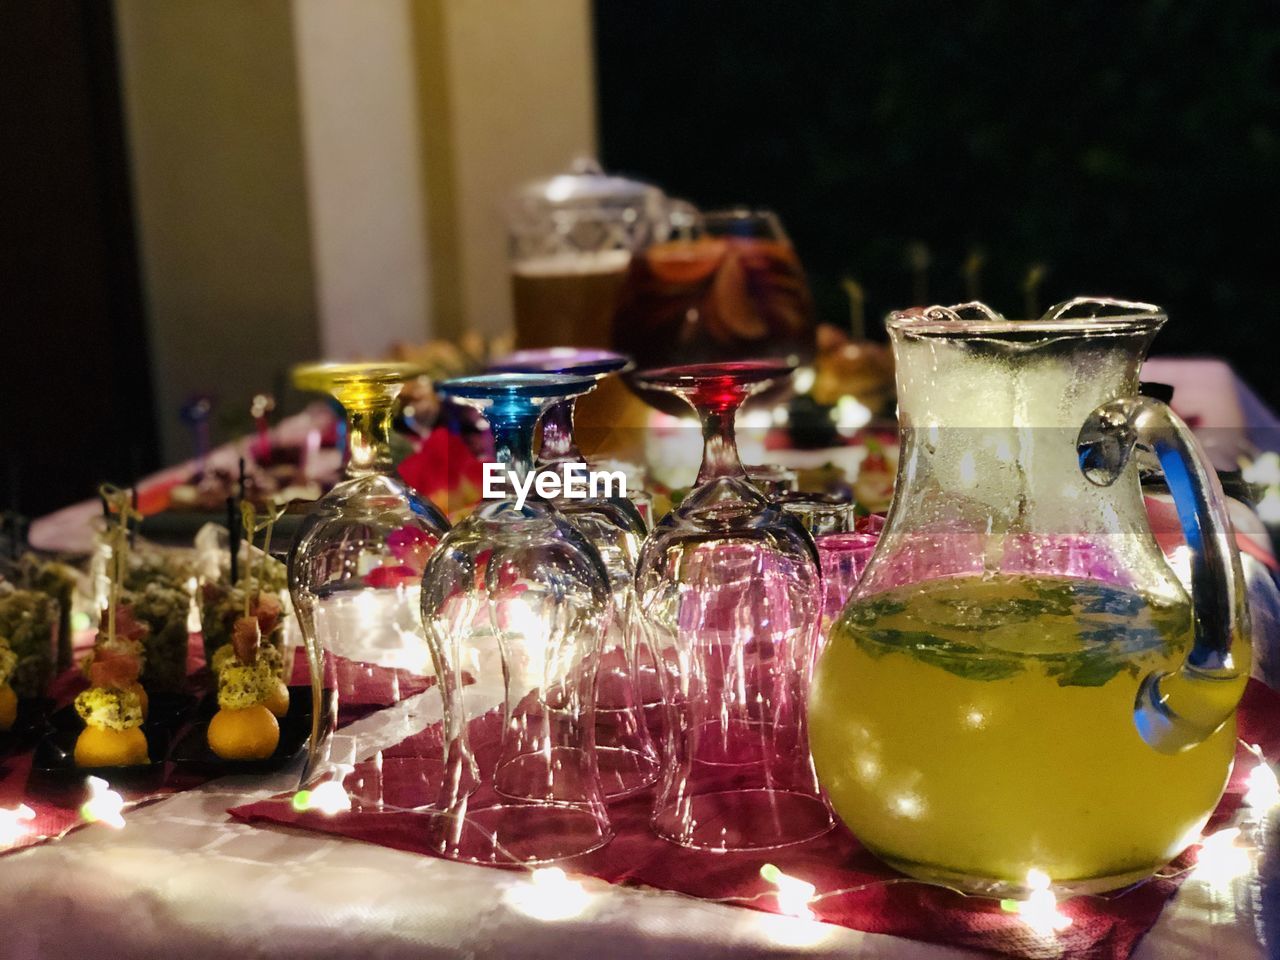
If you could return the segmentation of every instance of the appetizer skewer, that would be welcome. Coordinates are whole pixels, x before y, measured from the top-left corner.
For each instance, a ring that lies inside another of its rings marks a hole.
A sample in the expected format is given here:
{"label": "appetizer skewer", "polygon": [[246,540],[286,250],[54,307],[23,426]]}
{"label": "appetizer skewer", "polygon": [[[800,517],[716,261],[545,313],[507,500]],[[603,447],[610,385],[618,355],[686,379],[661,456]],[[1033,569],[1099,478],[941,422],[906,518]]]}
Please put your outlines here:
{"label": "appetizer skewer", "polygon": [[218,710],[208,727],[209,748],[222,759],[256,760],[269,758],[280,743],[278,718],[288,713],[289,692],[281,676],[283,665],[281,652],[274,644],[263,644],[265,618],[271,631],[278,627],[280,608],[262,595],[263,577],[276,515],[269,515],[261,526],[256,525],[253,505],[242,504],[244,527],[251,545],[254,534],[260,529],[265,531],[263,547],[255,578],[252,569],[246,571],[243,614],[234,622],[229,652],[223,647],[215,652],[211,664],[218,678]]}
{"label": "appetizer skewer", "polygon": [[108,528],[108,538],[112,551],[108,600],[93,650],[83,665],[92,685],[76,697],[75,709],[86,725],[77,739],[74,753],[77,765],[87,767],[139,765],[150,762],[145,734],[141,729],[147,708],[146,693],[139,682],[143,664],[143,639],[149,629],[137,620],[131,607],[120,601],[122,586],[127,574],[129,542],[128,523],[136,514],[125,491],[104,488],[101,495],[114,508],[119,521]]}

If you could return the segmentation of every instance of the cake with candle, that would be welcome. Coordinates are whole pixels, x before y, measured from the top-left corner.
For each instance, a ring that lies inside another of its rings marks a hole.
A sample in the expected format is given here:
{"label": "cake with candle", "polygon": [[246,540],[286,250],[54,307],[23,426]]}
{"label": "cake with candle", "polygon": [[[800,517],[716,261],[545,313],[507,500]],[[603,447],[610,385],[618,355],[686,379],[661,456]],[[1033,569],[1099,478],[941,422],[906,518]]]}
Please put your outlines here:
{"label": "cake with candle", "polygon": [[283,669],[285,610],[280,595],[270,592],[257,592],[242,585],[232,586],[221,583],[207,583],[202,588],[201,625],[206,662],[214,673],[233,656],[232,642],[235,625],[243,616],[252,616],[258,621],[265,656],[272,658]]}
{"label": "cake with candle", "polygon": [[81,670],[88,679],[92,687],[123,690],[137,696],[143,718],[147,714],[149,697],[140,680],[145,668],[146,658],[146,639],[149,633],[149,627],[137,618],[132,607],[125,603],[118,603],[103,612],[101,622],[93,647],[81,662]]}
{"label": "cake with candle", "polygon": [[[202,637],[206,663],[215,675],[233,656],[234,631],[240,619],[252,617],[257,621],[263,658],[271,664],[278,678],[284,676],[284,622],[290,611],[285,565],[270,555],[271,538],[275,523],[283,511],[270,513],[260,520],[252,504],[241,503],[241,520],[246,539],[236,552],[236,577],[232,573],[231,557],[227,551],[220,549],[214,565],[218,575],[206,580],[200,591],[200,613]],[[261,547],[255,546],[254,537],[260,531],[264,534]]]}

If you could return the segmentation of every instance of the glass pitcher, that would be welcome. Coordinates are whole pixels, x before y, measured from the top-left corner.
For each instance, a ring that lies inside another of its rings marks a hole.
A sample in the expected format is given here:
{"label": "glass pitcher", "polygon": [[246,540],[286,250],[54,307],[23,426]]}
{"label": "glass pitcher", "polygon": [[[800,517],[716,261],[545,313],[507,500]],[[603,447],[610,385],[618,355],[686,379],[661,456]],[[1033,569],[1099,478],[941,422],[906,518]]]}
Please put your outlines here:
{"label": "glass pitcher", "polygon": [[[1240,565],[1216,477],[1188,428],[1162,402],[1138,396],[1139,366],[1166,316],[1148,304],[1080,299],[1056,306],[1040,320],[1009,322],[979,303],[895,314],[887,321],[896,358],[902,449],[893,504],[874,555],[821,655],[810,697],[811,746],[819,776],[835,810],[868,849],[907,874],[981,895],[1022,896],[1047,877],[1064,893],[1093,893],[1146,878],[1197,839],[1224,788],[1234,756],[1236,707],[1249,673],[1249,626]],[[1189,598],[1150,534],[1134,451],[1158,461],[1175,496],[1194,576]]]}

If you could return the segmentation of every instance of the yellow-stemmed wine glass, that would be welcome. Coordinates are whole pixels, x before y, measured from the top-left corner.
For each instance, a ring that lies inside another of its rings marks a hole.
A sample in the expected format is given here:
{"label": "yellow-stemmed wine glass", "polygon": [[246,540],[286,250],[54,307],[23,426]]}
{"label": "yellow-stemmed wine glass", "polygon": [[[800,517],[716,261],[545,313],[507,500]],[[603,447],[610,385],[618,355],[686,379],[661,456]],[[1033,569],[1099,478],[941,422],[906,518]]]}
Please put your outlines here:
{"label": "yellow-stemmed wine glass", "polygon": [[423,373],[416,365],[395,362],[311,363],[293,368],[293,383],[298,389],[330,394],[343,408],[347,416],[345,477],[315,506],[299,528],[288,559],[289,588],[305,644],[311,679],[312,729],[303,784],[324,778],[335,765],[353,758],[330,757],[330,734],[336,727],[339,697],[378,684],[391,687],[382,694],[396,700],[403,671],[428,673],[430,659],[421,628],[419,596],[422,568],[450,524],[441,511],[394,475],[390,447],[391,425],[402,386]]}

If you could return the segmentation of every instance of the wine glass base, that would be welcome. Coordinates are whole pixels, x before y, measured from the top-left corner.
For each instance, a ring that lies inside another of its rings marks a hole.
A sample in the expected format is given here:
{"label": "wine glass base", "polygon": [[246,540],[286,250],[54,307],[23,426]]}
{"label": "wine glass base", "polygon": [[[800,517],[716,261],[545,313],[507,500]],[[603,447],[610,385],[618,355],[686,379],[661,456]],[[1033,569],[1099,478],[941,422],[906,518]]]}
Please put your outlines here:
{"label": "wine glass base", "polygon": [[633,795],[649,787],[657,781],[660,771],[659,761],[656,756],[648,756],[632,749],[620,747],[597,747],[596,754],[601,788],[606,799],[617,799]]}
{"label": "wine glass base", "polygon": [[555,746],[523,753],[499,761],[493,775],[493,789],[504,798],[538,804],[567,804],[576,806],[589,802],[595,777],[586,751],[574,747]]}
{"label": "wine glass base", "polygon": [[834,826],[831,815],[824,802],[816,796],[792,791],[760,789],[722,791],[694,796],[679,804],[671,803],[660,807],[653,815],[651,825],[660,837],[687,848],[716,852],[766,850],[798,844],[821,836]]}
{"label": "wine glass base", "polygon": [[448,859],[495,866],[522,866],[559,861],[587,854],[603,846],[612,839],[612,831],[591,811],[580,807],[552,804],[497,804],[486,808],[434,813],[428,828],[431,847],[436,854]]}

